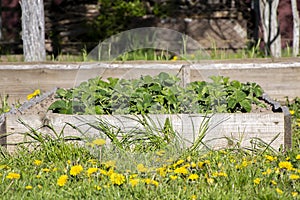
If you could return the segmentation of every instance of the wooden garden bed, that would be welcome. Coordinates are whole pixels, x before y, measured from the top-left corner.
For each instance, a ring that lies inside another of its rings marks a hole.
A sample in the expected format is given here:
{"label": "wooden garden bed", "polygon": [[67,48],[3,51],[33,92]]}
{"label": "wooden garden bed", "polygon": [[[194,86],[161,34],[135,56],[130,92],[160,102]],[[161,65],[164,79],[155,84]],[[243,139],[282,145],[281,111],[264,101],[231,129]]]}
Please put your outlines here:
{"label": "wooden garden bed", "polygon": [[[299,86],[300,62],[286,60],[275,62],[261,60],[257,62],[250,61],[236,62],[225,61],[221,63],[214,61],[191,64],[183,63],[151,63],[145,62],[125,63],[84,63],[62,64],[10,64],[0,66],[1,75],[0,80],[2,90],[1,93],[8,93],[15,101],[17,96],[22,100],[35,89],[39,88],[43,91],[49,91],[56,87],[69,88],[98,75],[104,79],[109,77],[130,78],[137,78],[143,75],[158,75],[161,71],[180,76],[183,85],[195,80],[206,80],[211,75],[223,75],[244,82],[256,82],[274,99],[282,101],[287,96],[291,99],[299,95]],[[150,115],[157,124],[163,124],[166,118],[168,117],[177,133],[187,140],[186,145],[190,145],[197,136],[201,123],[209,119],[208,130],[203,140],[208,147],[214,149],[239,146],[249,148],[255,146],[254,142],[262,141],[276,150],[291,148],[291,121],[289,111],[285,108],[276,107],[277,113],[249,113],[217,114],[205,116],[200,114],[158,115]],[[52,125],[56,131],[61,131],[67,123],[77,126],[92,136],[97,135],[97,130],[90,129],[85,123],[97,122],[97,118],[105,119],[111,124],[121,126],[122,130],[127,131],[137,126],[137,122],[125,116],[109,116],[65,115],[42,112],[37,114],[26,113],[21,115],[14,113],[10,113],[0,116],[0,144],[6,147],[11,153],[16,147],[10,144],[23,142],[23,133],[29,130],[17,121],[21,119],[32,128],[37,129],[48,123]],[[79,132],[69,126],[65,126],[64,132],[66,136],[79,136]],[[41,132],[50,133],[48,129],[42,127]],[[4,138],[5,133],[13,134]]]}
{"label": "wooden garden bed", "polygon": [[[150,115],[150,117],[155,123],[157,127],[163,125],[167,117],[169,118],[175,131],[187,141],[185,143],[188,147],[197,137],[202,126],[208,119],[208,130],[203,140],[204,144],[213,149],[226,148],[235,148],[239,146],[245,148],[258,147],[262,141],[276,150],[290,148],[291,146],[291,127],[290,116],[283,113],[237,113],[235,114],[215,114],[211,115],[191,114],[167,115]],[[65,123],[72,124],[91,137],[95,137],[99,136],[98,130],[92,128],[86,123],[96,123],[100,119],[120,128],[124,131],[129,131],[138,127],[142,128],[138,122],[134,120],[136,116],[111,116],[105,115],[101,116],[89,115],[72,115],[52,114],[44,115],[7,115],[1,127],[1,135],[6,133],[13,134],[6,137],[2,138],[1,143],[11,152],[15,149],[15,145],[10,145],[19,143],[24,141],[24,133],[29,131],[26,127],[19,122],[19,118],[31,127],[40,131],[45,134],[50,134],[54,133],[47,128],[40,128],[49,123],[58,132],[64,129],[64,136],[82,136],[80,132]]]}

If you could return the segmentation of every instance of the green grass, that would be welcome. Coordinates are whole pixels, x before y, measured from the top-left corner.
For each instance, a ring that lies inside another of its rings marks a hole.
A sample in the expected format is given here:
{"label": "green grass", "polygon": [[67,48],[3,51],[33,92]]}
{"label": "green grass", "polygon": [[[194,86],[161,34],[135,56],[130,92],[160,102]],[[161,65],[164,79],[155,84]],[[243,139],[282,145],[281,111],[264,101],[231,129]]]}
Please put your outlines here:
{"label": "green grass", "polygon": [[[63,135],[63,131],[56,133],[55,129],[52,137],[43,135],[39,131],[30,128],[26,134],[36,141],[29,149],[22,144],[14,154],[8,154],[3,148],[0,154],[0,191],[1,199],[145,199],[274,199],[298,199],[300,194],[300,154],[299,150],[300,144],[299,112],[300,106],[299,99],[286,102],[290,108],[293,120],[293,148],[284,153],[275,153],[269,149],[265,150],[253,149],[256,151],[246,150],[241,148],[213,151],[198,150],[197,146],[188,150],[174,152],[171,146],[163,145],[157,148],[141,151],[141,149],[130,151],[126,148],[126,141],[112,142],[119,138],[112,138],[111,145],[95,138],[81,138],[84,144],[79,146]],[[102,123],[101,131],[107,134],[116,134]],[[63,180],[64,174],[67,179],[65,183]],[[104,139],[104,134],[98,136]],[[164,141],[157,140],[160,144]]]}
{"label": "green grass", "polygon": [[[203,49],[203,51],[194,53],[187,53],[185,49],[180,55],[173,53],[166,50],[150,49],[140,49],[130,52],[126,52],[110,61],[148,61],[173,61],[180,60],[187,61],[212,60],[244,59],[267,58],[271,58],[271,56],[266,56],[263,51],[259,46],[259,42],[256,46],[249,48],[243,48],[234,50],[230,49],[224,49],[216,48],[214,44],[212,44],[212,47],[208,49]],[[88,60],[88,53],[86,49],[82,49],[81,52],[76,55],[69,54],[65,54],[61,53],[55,59],[53,55],[47,55],[46,61],[57,62],[87,62],[93,60]],[[0,58],[0,62],[23,62],[24,60],[23,55],[2,55]],[[287,47],[282,50],[282,57],[287,58],[292,57],[292,52],[291,47]],[[100,60],[103,61],[109,61],[107,60]]]}
{"label": "green grass", "polygon": [[[110,199],[235,199],[277,199],[293,199],[299,190],[299,172],[300,162],[298,152],[290,152],[284,155],[265,154],[261,155],[239,150],[225,150],[202,153],[196,152],[181,159],[171,161],[155,168],[151,168],[141,163],[136,163],[136,169],[120,170],[117,163],[107,160],[100,161],[82,148],[75,145],[65,143],[58,146],[53,146],[53,153],[62,153],[59,148],[63,148],[66,155],[63,159],[47,159],[43,149],[30,153],[24,149],[20,149],[14,156],[2,155],[0,168],[1,178],[0,190],[2,199]],[[63,175],[67,175],[67,182],[62,186],[58,186],[58,179]],[[10,179],[9,172],[20,174],[20,179]]]}

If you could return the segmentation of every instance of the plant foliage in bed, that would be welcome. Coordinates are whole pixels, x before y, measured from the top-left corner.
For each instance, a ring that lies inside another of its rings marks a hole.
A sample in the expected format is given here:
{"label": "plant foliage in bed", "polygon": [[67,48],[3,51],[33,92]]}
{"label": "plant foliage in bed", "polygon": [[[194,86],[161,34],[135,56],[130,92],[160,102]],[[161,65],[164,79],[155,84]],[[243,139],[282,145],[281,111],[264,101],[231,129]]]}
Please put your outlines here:
{"label": "plant foliage in bed", "polygon": [[57,100],[48,108],[55,113],[68,114],[155,114],[194,113],[211,113],[216,112],[223,113],[227,112],[231,113],[236,112],[251,112],[251,108],[254,103],[261,107],[266,107],[259,99],[263,93],[262,87],[255,83],[242,83],[236,80],[231,81],[228,77],[218,76],[214,76],[210,77],[211,81],[197,81],[189,83],[186,87],[182,87],[178,77],[163,72],[156,76],[143,76],[137,79],[130,80],[114,78],[108,78],[108,80],[102,80],[100,76],[81,83],[78,87],[67,89],[58,89],[56,93]]}

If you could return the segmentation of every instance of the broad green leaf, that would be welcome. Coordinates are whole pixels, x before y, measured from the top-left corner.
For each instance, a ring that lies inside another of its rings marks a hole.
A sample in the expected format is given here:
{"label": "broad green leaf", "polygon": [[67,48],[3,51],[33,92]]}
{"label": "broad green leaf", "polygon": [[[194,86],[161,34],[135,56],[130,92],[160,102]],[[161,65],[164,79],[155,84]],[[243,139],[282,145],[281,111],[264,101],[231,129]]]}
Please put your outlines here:
{"label": "broad green leaf", "polygon": [[49,106],[48,110],[55,110],[66,109],[67,105],[66,101],[64,100],[58,100],[54,102]]}
{"label": "broad green leaf", "polygon": [[235,93],[236,101],[239,102],[244,100],[247,96],[243,91],[237,90]]}
{"label": "broad green leaf", "polygon": [[238,81],[237,80],[233,80],[232,82],[231,80],[231,84],[234,88],[238,89],[241,89],[242,88],[242,84]]}
{"label": "broad green leaf", "polygon": [[235,107],[238,102],[236,101],[237,100],[231,97],[229,99],[228,97],[227,104],[228,102],[228,107],[232,109],[233,108]]}
{"label": "broad green leaf", "polygon": [[252,111],[251,110],[251,104],[249,100],[245,99],[243,101],[239,102],[242,107],[248,112]]}

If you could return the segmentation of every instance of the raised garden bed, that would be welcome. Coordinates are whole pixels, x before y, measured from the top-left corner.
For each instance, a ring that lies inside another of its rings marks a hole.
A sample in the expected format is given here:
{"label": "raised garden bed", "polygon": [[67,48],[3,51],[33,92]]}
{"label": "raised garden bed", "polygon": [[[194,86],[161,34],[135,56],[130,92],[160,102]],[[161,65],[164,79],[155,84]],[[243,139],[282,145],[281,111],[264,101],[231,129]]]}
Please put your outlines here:
{"label": "raised garden bed", "polygon": [[[156,131],[159,134],[159,129],[163,129],[167,119],[172,126],[172,129],[185,141],[183,145],[190,146],[205,129],[205,134],[202,143],[202,147],[211,149],[228,148],[265,148],[270,147],[276,150],[283,150],[291,147],[291,121],[288,109],[273,101],[265,94],[262,94],[262,100],[270,106],[273,111],[269,109],[261,110],[251,108],[257,113],[242,113],[241,111],[249,109],[247,102],[242,104],[244,97],[238,102],[231,109],[238,109],[240,113],[228,113],[204,114],[191,113],[187,110],[182,114],[153,114],[149,113],[147,118],[154,127],[158,127]],[[141,119],[141,115],[130,115],[130,113],[110,113],[114,115],[81,115],[76,115],[69,113],[69,115],[46,112],[49,105],[54,102],[53,95],[53,91],[31,100],[16,110],[1,116],[1,135],[10,134],[5,137],[1,137],[1,144],[7,147],[8,151],[12,152],[16,146],[9,144],[15,144],[24,142],[24,133],[29,130],[24,124],[35,130],[39,130],[46,134],[54,134],[44,125],[51,125],[58,133],[63,130],[64,136],[82,136],[82,133],[89,137],[94,137],[99,136],[99,129],[91,127],[91,124],[97,124],[100,120],[119,128],[125,133],[134,130],[142,130],[141,123],[136,119]],[[184,75],[190,73],[183,68],[181,86],[187,86],[186,80]],[[34,110],[35,106],[39,108],[33,113],[29,110]],[[61,113],[67,112],[66,110],[60,109]],[[143,112],[139,113],[135,111],[136,114],[143,114]],[[239,85],[236,81],[233,85]],[[19,123],[21,118],[23,124]],[[73,126],[65,125],[69,124]]]}

